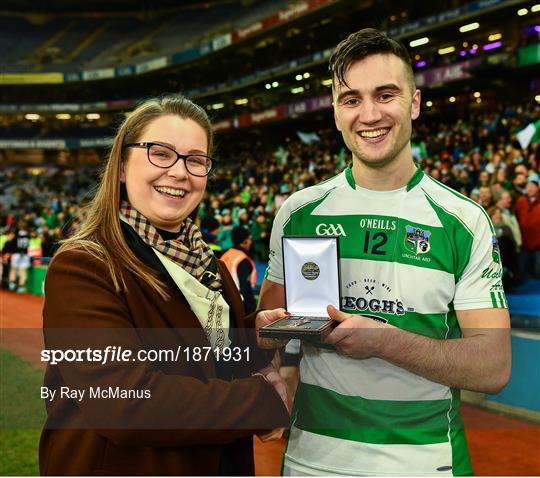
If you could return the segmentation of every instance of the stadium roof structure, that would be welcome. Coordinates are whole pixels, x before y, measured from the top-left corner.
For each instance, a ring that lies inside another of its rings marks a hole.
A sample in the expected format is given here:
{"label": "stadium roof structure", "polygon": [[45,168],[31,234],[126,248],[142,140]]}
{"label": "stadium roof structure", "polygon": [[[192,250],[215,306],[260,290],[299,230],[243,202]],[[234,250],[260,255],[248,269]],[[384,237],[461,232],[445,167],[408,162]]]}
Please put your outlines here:
{"label": "stadium roof structure", "polygon": [[92,13],[105,16],[109,14],[120,15],[132,14],[139,11],[160,12],[171,10],[177,11],[198,9],[221,5],[237,5],[248,6],[263,0],[187,0],[180,2],[176,0],[135,0],[88,0],[83,2],[70,0],[49,0],[45,2],[37,2],[33,0],[0,0],[0,14],[4,13],[15,14],[20,13],[26,15],[31,14],[54,15],[78,15]]}

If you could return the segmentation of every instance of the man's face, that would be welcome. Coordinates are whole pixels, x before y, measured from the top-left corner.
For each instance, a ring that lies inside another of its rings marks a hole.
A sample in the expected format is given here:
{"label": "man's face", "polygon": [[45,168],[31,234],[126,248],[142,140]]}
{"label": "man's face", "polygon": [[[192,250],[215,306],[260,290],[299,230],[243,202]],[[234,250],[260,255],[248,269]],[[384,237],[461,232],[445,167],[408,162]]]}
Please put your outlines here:
{"label": "man's face", "polygon": [[539,186],[536,183],[532,182],[528,182],[526,186],[526,192],[528,197],[531,198],[535,198],[538,194],[539,190]]}
{"label": "man's face", "polygon": [[347,71],[345,77],[346,85],[335,82],[333,94],[334,115],[337,128],[342,134],[344,141],[356,160],[371,168],[381,168],[393,162],[410,157],[408,150],[412,127],[411,122],[419,116],[420,108],[420,90],[412,91],[412,87],[408,79],[405,65],[399,57],[391,54],[375,54],[352,64]]}
{"label": "man's face", "polygon": [[524,187],[526,183],[527,179],[525,175],[523,174],[517,174],[514,179],[513,183],[519,187]]}
{"label": "man's face", "polygon": [[491,201],[492,194],[491,193],[490,189],[487,187],[481,187],[479,190],[480,199],[483,203],[487,203]]}

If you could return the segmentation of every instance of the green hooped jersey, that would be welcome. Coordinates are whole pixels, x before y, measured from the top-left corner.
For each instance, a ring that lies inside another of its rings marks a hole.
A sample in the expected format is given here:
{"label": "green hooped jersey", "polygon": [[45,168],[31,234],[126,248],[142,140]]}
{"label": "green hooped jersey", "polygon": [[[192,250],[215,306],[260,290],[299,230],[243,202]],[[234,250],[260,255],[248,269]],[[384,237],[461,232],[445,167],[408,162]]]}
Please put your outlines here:
{"label": "green hooped jersey", "polygon": [[[393,191],[378,192],[357,187],[350,168],[326,182],[295,193],[281,207],[274,222],[267,279],[283,285],[281,235],[318,236],[339,236],[341,279],[341,311],[366,315],[412,332],[440,339],[460,337],[460,331],[455,310],[508,307],[501,284],[502,271],[498,247],[490,220],[483,209],[471,200],[436,181],[418,169],[406,187]],[[358,360],[337,354],[334,350],[304,342],[300,367],[301,381],[295,397],[291,432],[283,463],[295,474],[400,475],[472,475],[465,435],[459,410],[460,391],[431,381],[377,358]]]}

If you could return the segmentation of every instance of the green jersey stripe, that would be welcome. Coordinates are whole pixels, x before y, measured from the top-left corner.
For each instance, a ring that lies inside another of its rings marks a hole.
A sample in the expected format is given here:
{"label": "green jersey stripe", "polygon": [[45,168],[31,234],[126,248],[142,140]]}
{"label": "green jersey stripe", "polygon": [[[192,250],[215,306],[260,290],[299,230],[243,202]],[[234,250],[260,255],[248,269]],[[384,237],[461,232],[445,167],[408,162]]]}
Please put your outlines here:
{"label": "green jersey stripe", "polygon": [[309,208],[307,207],[314,204],[316,205],[312,208],[308,209],[314,210],[318,203],[319,204],[326,199],[326,198],[332,191],[335,187],[334,188],[327,190],[329,191],[324,191],[324,194],[320,197],[315,198],[308,202],[297,207],[295,210],[291,211],[291,214],[283,226],[284,231],[285,229],[291,220],[298,211]]}
{"label": "green jersey stripe", "polygon": [[296,392],[294,413],[294,425],[298,428],[314,433],[352,441],[379,444],[427,444],[447,442],[448,425],[447,416],[450,400],[431,400],[402,402],[390,400],[370,400],[355,396],[345,396],[335,392],[301,382]]}
{"label": "green jersey stripe", "polygon": [[427,175],[431,180],[455,196],[473,205],[480,210],[486,219],[490,227],[492,234],[495,234],[495,230],[487,213],[483,207],[474,201],[467,197],[450,188],[444,184]]}
{"label": "green jersey stripe", "polygon": [[429,195],[425,189],[422,189],[422,190],[430,202],[430,203],[434,204],[456,219],[466,230],[471,236],[471,237],[475,237],[473,233],[467,225],[456,215],[437,202]]}

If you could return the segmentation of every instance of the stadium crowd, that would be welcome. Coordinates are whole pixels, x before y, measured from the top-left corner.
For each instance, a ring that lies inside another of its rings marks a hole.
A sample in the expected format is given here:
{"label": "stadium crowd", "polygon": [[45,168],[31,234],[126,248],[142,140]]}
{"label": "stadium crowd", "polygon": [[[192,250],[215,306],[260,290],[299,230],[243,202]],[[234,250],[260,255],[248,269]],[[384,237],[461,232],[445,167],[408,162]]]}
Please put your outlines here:
{"label": "stadium crowd", "polygon": [[[540,105],[503,106],[499,111],[474,113],[467,118],[448,123],[427,116],[414,127],[413,153],[422,169],[431,176],[482,205],[490,216],[494,226],[504,267],[503,283],[509,292],[529,276],[540,278],[540,212],[539,181],[540,143],[536,137],[524,148],[517,139],[516,133],[540,117]],[[200,227],[206,239],[218,254],[233,247],[232,229],[239,225],[250,231],[253,242],[252,254],[258,261],[267,262],[270,233],[274,215],[286,198],[295,191],[330,178],[347,165],[349,156],[335,130],[328,129],[288,136],[279,144],[267,144],[246,136],[243,141],[227,142],[226,137],[222,138],[216,155],[219,162],[208,189],[209,193],[199,209]],[[73,233],[84,217],[84,203],[90,198],[98,177],[97,169],[54,166],[39,174],[31,174],[29,167],[7,168],[0,172],[0,204],[0,244],[3,267],[3,287],[25,291],[25,272],[30,260],[45,263],[54,253],[59,241]]]}

